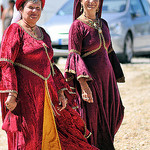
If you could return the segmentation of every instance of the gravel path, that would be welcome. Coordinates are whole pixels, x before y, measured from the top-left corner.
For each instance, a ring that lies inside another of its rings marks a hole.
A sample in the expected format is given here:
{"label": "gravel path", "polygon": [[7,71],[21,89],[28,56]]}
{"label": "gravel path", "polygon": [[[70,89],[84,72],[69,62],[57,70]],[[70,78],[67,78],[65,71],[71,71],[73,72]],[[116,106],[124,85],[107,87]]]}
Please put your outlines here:
{"label": "gravel path", "polygon": [[[123,103],[125,107],[125,114],[123,122],[119,130],[116,135],[114,143],[116,148],[116,150],[149,150],[150,148],[150,110],[149,112],[150,106],[150,59],[148,58],[146,59],[140,58],[136,59],[133,59],[133,63],[129,64],[124,64],[122,65],[125,75],[126,79],[126,83],[122,84],[118,84],[120,91]],[[4,131],[0,130],[0,150],[7,150],[7,144],[6,135]],[[64,66],[66,59],[62,59],[58,61],[58,66],[61,70],[63,73]],[[0,127],[1,125],[1,117],[0,119]]]}

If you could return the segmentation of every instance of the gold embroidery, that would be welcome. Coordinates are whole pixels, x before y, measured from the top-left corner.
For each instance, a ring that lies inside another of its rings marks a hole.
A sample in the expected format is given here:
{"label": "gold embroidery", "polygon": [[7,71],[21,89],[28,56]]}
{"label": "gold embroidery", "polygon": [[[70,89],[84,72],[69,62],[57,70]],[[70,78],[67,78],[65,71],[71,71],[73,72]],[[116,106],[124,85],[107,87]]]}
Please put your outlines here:
{"label": "gold embroidery", "polygon": [[83,78],[81,77],[86,78],[87,78],[87,81],[94,80],[87,75],[85,76],[86,75],[81,75],[77,77],[77,80],[79,80],[79,78]]}
{"label": "gold embroidery", "polygon": [[77,73],[73,70],[69,69],[70,70],[66,69],[65,72],[67,73],[71,73],[75,74]]}
{"label": "gold embroidery", "polygon": [[[48,87],[47,80],[45,80],[45,84],[47,92],[49,99],[51,99]],[[54,116],[56,111],[57,114],[60,115],[57,111],[53,103],[52,102],[51,100],[52,109],[53,107]],[[55,111],[54,113],[54,109]]]}
{"label": "gold embroidery", "polygon": [[51,62],[50,58],[48,54],[47,47],[45,43],[43,43],[43,45],[45,49],[46,54],[50,62],[50,64],[52,71],[53,77],[55,74],[55,73],[53,65]]}
{"label": "gold embroidery", "polygon": [[[82,22],[95,29],[98,31],[97,27],[96,29],[95,26],[90,23],[89,24],[89,20],[85,21],[83,17],[83,16],[79,17],[76,19],[79,20]],[[100,28],[102,28],[102,22],[101,20]]]}
{"label": "gold embroidery", "polygon": [[106,51],[108,52],[108,50],[106,46],[105,40],[102,32],[101,35],[103,40],[103,44]]}
{"label": "gold embroidery", "polygon": [[[100,50],[100,49],[102,45],[101,41],[102,42],[103,39],[103,44],[106,51],[108,52],[108,50],[106,46],[105,40],[102,32],[100,33],[98,32],[100,40],[100,46],[96,49],[86,53],[83,55],[82,54],[82,58],[86,57],[91,54],[96,52],[96,51]],[[96,28],[89,23],[87,22],[89,21],[85,21],[81,18],[76,18],[79,20],[91,27],[97,30],[98,31]],[[100,27],[102,28],[102,21]],[[102,41],[101,39],[102,36]]]}
{"label": "gold embroidery", "polygon": [[100,44],[98,48],[89,52],[88,52],[83,55],[82,54],[82,58],[86,57],[91,54],[99,50],[102,44],[101,37],[99,33]]}
{"label": "gold embroidery", "polygon": [[75,90],[77,88],[71,87],[70,88],[70,89]]}
{"label": "gold embroidery", "polygon": [[70,55],[71,52],[76,53],[80,55],[82,54],[78,51],[73,49],[72,48],[69,52]]}
{"label": "gold embroidery", "polygon": [[18,94],[18,92],[14,90],[3,90],[5,91],[1,90],[0,89],[0,93],[9,93],[10,92]]}
{"label": "gold embroidery", "polygon": [[43,40],[44,36],[42,31],[40,27],[37,26],[39,29],[41,33],[41,37],[39,38],[37,38],[35,37],[26,30],[23,28],[23,26],[18,23],[17,23],[24,31],[32,37],[37,40]]}
{"label": "gold embroidery", "polygon": [[92,135],[91,131],[88,136],[85,136],[86,140],[87,139]]}
{"label": "gold embroidery", "polygon": [[47,78],[43,77],[42,75],[30,68],[22,64],[18,63],[14,63],[14,65],[21,67],[31,72],[39,77],[44,80],[48,80],[51,74],[52,73],[49,74]]}
{"label": "gold embroidery", "polygon": [[6,58],[0,58],[0,61],[6,61],[11,63],[13,64],[15,63],[11,60]]}

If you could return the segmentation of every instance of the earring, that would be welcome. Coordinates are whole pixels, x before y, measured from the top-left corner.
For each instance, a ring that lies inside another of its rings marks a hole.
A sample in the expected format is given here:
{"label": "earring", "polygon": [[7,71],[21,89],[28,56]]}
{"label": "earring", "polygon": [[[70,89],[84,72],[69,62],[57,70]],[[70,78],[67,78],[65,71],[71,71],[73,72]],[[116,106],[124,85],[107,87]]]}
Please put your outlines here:
{"label": "earring", "polygon": [[81,5],[80,12],[83,12],[83,5]]}
{"label": "earring", "polygon": [[97,7],[96,12],[99,12],[99,8],[98,9]]}

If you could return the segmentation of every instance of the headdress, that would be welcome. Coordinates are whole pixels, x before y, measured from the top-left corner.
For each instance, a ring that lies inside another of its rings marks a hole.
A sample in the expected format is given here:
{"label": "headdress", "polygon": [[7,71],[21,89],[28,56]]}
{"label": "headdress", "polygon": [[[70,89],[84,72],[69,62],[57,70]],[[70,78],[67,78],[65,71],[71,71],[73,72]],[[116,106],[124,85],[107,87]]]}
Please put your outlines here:
{"label": "headdress", "polygon": [[[24,2],[28,0],[16,0],[16,7],[18,11],[19,9]],[[43,8],[45,4],[45,0],[41,0],[42,4],[42,8]]]}
{"label": "headdress", "polygon": [[[80,16],[82,12],[80,12],[81,6],[81,2],[80,1],[82,0],[74,0],[74,4],[73,13],[73,20],[75,20]],[[97,13],[98,15],[98,19],[99,17],[100,19],[102,10],[103,0],[99,0],[99,8]]]}

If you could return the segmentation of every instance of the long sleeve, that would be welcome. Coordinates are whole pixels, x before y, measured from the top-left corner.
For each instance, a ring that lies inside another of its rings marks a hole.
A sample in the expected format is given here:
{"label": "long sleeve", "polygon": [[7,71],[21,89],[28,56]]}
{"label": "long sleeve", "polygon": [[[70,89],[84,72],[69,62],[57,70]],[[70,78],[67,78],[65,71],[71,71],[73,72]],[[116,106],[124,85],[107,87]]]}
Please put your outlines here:
{"label": "long sleeve", "polygon": [[[117,57],[114,49],[113,48],[112,43],[111,41],[108,47],[108,53],[109,59],[111,63],[113,69],[117,82],[125,82],[125,78],[123,72],[119,61]],[[107,27],[107,35],[108,33],[110,38],[109,28],[107,22],[104,20],[103,20],[105,24]]]}
{"label": "long sleeve", "polygon": [[[69,32],[69,53],[66,64],[65,69],[65,77],[69,84],[72,88],[76,85],[74,85],[75,80],[77,81],[78,79],[82,77],[87,79],[87,81],[93,80],[92,79],[92,78],[82,57],[82,43],[84,36],[83,28],[79,21],[75,21],[72,25]],[[74,82],[73,80],[74,78]]]}
{"label": "long sleeve", "polygon": [[17,83],[17,79],[15,69],[13,65],[14,62],[18,54],[19,49],[20,45],[19,29],[15,26],[18,24],[13,24],[6,30],[3,36],[1,44],[0,57],[0,93],[4,93],[13,92],[18,93]]}
{"label": "long sleeve", "polygon": [[123,72],[119,61],[114,50],[113,49],[111,44],[108,50],[108,53],[109,59],[112,65],[115,75],[117,82],[125,82],[125,78]]}

